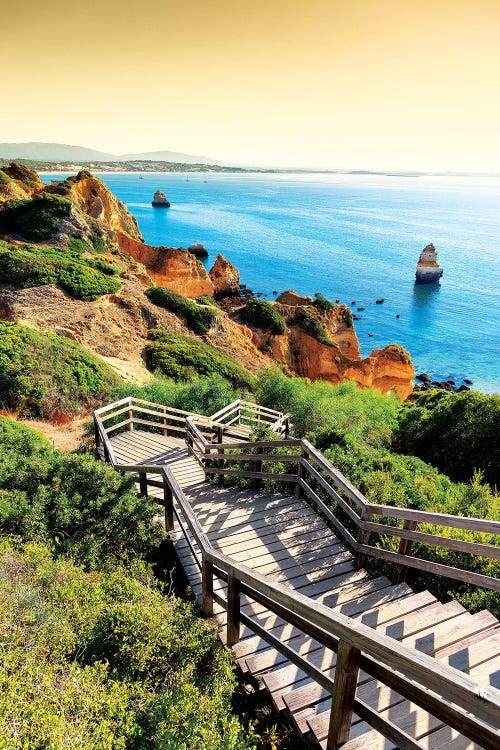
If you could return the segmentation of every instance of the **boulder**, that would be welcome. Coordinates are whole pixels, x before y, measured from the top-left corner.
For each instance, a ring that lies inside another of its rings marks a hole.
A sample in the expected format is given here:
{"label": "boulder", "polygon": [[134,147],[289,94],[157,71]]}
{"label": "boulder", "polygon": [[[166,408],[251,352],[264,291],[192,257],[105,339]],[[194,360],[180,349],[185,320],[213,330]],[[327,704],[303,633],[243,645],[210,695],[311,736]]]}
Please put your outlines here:
{"label": "boulder", "polygon": [[239,295],[240,291],[239,283],[240,275],[238,270],[223,256],[219,253],[217,253],[215,262],[212,268],[209,272],[209,277],[213,285],[214,293],[216,297],[222,297],[226,296]]}

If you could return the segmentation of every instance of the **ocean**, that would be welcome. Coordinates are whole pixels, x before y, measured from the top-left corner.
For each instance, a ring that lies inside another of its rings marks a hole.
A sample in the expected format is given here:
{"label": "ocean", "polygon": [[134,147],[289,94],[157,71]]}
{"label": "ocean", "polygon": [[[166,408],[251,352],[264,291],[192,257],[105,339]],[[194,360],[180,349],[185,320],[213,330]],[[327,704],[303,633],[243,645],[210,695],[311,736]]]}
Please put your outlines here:
{"label": "ocean", "polygon": [[[355,324],[363,356],[390,343],[398,343],[411,353],[417,373],[426,372],[433,379],[473,380],[473,387],[486,393],[500,393],[499,355],[500,351],[500,178],[404,177],[367,175],[181,174],[98,174],[134,215],[148,244],[185,247],[201,241],[210,253],[205,265],[210,269],[219,251],[241,271],[241,282],[270,300],[288,287],[308,296],[317,293],[349,305],[360,319]],[[431,241],[436,247],[444,274],[439,284],[414,286],[415,270],[420,251]],[[171,203],[171,209],[152,208],[151,201],[156,189],[163,189]],[[58,175],[42,175],[46,182]]]}

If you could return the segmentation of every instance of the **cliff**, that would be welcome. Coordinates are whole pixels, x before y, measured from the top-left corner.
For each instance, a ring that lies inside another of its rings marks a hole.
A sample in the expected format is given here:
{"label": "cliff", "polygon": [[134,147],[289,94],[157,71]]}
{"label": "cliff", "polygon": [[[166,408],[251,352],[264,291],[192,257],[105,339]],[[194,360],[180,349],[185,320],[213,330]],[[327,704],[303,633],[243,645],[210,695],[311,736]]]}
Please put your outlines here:
{"label": "cliff", "polygon": [[212,295],[214,291],[214,286],[203,265],[194,255],[180,248],[160,247],[152,247],[121,232],[115,232],[120,252],[130,256],[145,266],[149,275],[153,278],[157,285],[167,287],[176,291],[187,297],[194,298],[204,295]]}
{"label": "cliff", "polygon": [[12,161],[9,165],[4,165],[0,166],[0,202],[15,199],[28,199],[37,192],[43,189],[44,185],[36,172]]}
{"label": "cliff", "polygon": [[302,297],[289,290],[277,298],[276,307],[286,321],[286,334],[277,336],[253,326],[252,331],[254,343],[261,350],[270,353],[273,360],[286,366],[298,375],[312,380],[323,379],[333,383],[338,383],[344,380],[353,380],[363,387],[375,387],[384,393],[394,389],[401,399],[406,399],[412,391],[415,373],[409,354],[396,344],[372,351],[368,357],[361,359],[359,344],[352,322],[350,309],[343,305],[336,305],[326,310],[319,310],[310,297]]}
{"label": "cliff", "polygon": [[214,293],[216,297],[220,297],[234,295],[238,295],[240,290],[239,286],[240,278],[239,271],[223,256],[217,252],[215,263],[209,272],[209,276],[214,288]]}

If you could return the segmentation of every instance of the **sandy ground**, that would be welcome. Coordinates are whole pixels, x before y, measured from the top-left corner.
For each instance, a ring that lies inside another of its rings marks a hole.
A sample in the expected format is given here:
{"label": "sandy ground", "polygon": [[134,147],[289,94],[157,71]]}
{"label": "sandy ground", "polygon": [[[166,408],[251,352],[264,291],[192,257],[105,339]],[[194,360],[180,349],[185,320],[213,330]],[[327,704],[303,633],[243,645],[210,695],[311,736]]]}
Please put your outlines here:
{"label": "sandy ground", "polygon": [[76,450],[80,445],[84,437],[85,432],[84,428],[85,424],[89,422],[90,417],[78,417],[70,422],[59,425],[44,421],[39,420],[23,419],[15,420],[45,435],[56,449],[68,452]]}

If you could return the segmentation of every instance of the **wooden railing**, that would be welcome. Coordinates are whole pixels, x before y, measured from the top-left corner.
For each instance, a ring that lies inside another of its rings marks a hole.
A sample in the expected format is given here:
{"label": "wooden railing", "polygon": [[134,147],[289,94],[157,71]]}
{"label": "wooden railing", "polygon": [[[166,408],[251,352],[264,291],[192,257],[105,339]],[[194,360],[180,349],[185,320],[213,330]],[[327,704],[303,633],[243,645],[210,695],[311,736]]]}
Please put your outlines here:
{"label": "wooden railing", "polygon": [[[150,485],[163,487],[166,530],[173,529],[175,515],[201,571],[202,583],[202,607],[206,616],[213,616],[215,601],[227,611],[227,645],[232,646],[239,640],[241,623],[246,625],[279,651],[331,694],[332,698],[327,750],[335,750],[338,744],[348,741],[353,713],[365,721],[403,750],[422,750],[422,745],[355,695],[360,670],[385,685],[488,750],[498,750],[500,739],[498,720],[500,713],[500,691],[477,682],[471,677],[329,608],[262,575],[214,549],[199,523],[188,500],[168,466],[140,465],[115,465],[119,471],[136,473],[142,493],[146,494]],[[259,603],[324,646],[337,654],[334,679],[273,635],[241,611],[241,596]],[[226,597],[214,589],[214,577],[227,582]],[[160,475],[160,480],[149,479],[148,474]],[[201,443],[202,437],[200,432],[195,438]]]}
{"label": "wooden railing", "polygon": [[253,430],[259,427],[266,427],[287,439],[290,432],[290,420],[289,415],[280,412],[254,403],[243,400],[236,400],[211,416],[211,420],[227,425],[238,425]]}
{"label": "wooden railing", "polygon": [[[263,480],[272,480],[288,483],[296,495],[306,498],[320,512],[356,555],[357,563],[361,568],[367,556],[387,561],[394,565],[393,582],[404,581],[408,567],[491,589],[500,592],[500,579],[411,555],[414,541],[424,545],[466,553],[470,560],[478,556],[500,561],[500,546],[458,539],[437,533],[419,531],[418,526],[423,524],[431,529],[448,528],[498,536],[500,543],[500,521],[488,520],[415,510],[370,503],[309,441],[296,439],[250,442],[208,442],[197,425],[195,416],[186,419],[186,438],[189,452],[203,468],[207,479],[214,475],[223,479],[254,478],[257,488]],[[371,535],[396,537],[399,541],[398,552],[370,544]],[[285,473],[262,469],[263,463],[285,465],[291,468]],[[403,526],[392,525],[403,522]]]}

